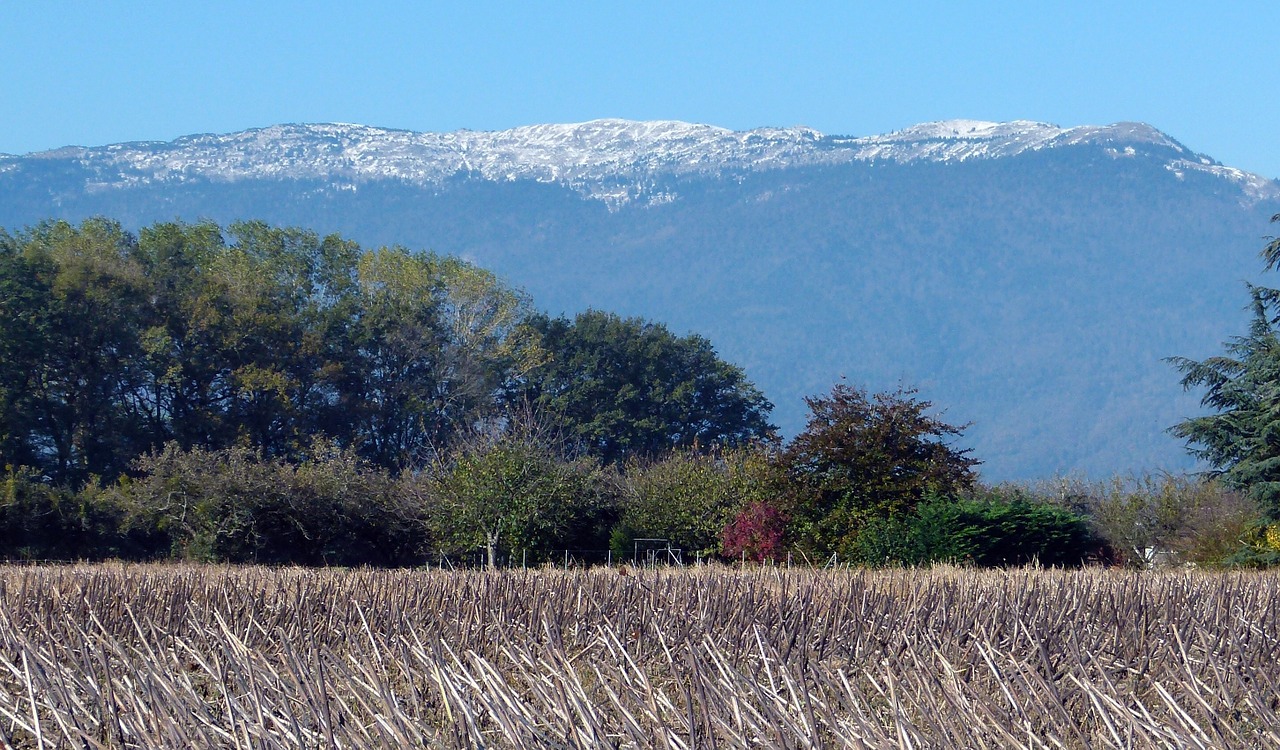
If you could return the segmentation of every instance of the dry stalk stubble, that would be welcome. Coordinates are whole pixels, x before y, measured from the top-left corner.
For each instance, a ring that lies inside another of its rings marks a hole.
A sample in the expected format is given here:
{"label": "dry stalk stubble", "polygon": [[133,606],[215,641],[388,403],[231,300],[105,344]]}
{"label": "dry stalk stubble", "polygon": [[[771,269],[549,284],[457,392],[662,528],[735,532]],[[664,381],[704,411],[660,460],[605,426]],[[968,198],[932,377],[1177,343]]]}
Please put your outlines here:
{"label": "dry stalk stubble", "polygon": [[1274,573],[1058,571],[817,571],[796,569],[613,571],[452,572],[109,565],[0,568],[0,746],[16,748],[604,747],[719,748],[965,748],[1280,747],[1280,626]]}

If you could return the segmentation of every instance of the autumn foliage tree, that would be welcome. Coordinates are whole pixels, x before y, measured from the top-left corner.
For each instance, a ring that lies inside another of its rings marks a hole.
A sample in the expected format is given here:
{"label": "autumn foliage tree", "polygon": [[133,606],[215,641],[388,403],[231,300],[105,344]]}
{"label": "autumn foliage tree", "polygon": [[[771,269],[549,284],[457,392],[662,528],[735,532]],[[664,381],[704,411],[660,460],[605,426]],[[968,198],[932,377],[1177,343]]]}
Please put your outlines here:
{"label": "autumn foliage tree", "polygon": [[729,558],[741,558],[759,562],[778,559],[784,554],[786,529],[789,518],[777,505],[764,500],[755,500],[739,512],[721,532],[722,553]]}
{"label": "autumn foliage tree", "polygon": [[914,388],[874,394],[842,383],[835,385],[829,396],[805,398],[811,413],[805,429],[787,446],[782,458],[790,477],[795,494],[793,528],[811,551],[822,556],[855,550],[858,531],[872,519],[901,516],[911,512],[926,496],[950,494],[970,488],[976,479],[973,468],[979,462],[951,443],[964,429],[931,414],[932,403],[917,398]]}

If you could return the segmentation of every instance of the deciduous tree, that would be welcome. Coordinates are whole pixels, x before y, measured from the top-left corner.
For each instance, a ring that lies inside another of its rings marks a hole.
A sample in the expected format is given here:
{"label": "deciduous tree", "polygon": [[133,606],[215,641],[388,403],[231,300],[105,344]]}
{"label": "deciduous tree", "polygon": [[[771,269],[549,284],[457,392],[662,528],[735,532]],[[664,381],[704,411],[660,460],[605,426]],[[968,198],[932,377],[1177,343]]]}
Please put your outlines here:
{"label": "deciduous tree", "polygon": [[531,322],[549,361],[529,373],[524,394],[550,418],[558,421],[567,436],[606,463],[623,463],[627,458],[660,458],[676,448],[738,445],[771,437],[774,431],[767,418],[772,406],[739,368],[720,359],[709,341],[697,335],[677,337],[661,324],[590,310],[571,319],[537,316]]}
{"label": "deciduous tree", "polygon": [[969,450],[954,447],[950,441],[962,435],[963,429],[930,414],[932,403],[917,398],[914,388],[869,395],[865,390],[841,383],[834,386],[829,396],[805,398],[811,413],[806,427],[787,447],[783,457],[797,493],[794,521],[799,536],[815,552],[824,556],[851,546],[860,527],[872,519],[899,516],[911,512],[926,495],[951,493],[971,487],[975,479],[973,467],[979,462],[969,456]]}
{"label": "deciduous tree", "polygon": [[476,436],[446,464],[437,468],[424,500],[433,507],[439,535],[460,550],[483,548],[490,568],[497,565],[500,552],[527,549],[539,557],[570,536],[583,515],[590,511],[595,492],[595,468],[583,462],[565,461],[554,448],[554,442],[527,425],[516,423],[488,435]]}

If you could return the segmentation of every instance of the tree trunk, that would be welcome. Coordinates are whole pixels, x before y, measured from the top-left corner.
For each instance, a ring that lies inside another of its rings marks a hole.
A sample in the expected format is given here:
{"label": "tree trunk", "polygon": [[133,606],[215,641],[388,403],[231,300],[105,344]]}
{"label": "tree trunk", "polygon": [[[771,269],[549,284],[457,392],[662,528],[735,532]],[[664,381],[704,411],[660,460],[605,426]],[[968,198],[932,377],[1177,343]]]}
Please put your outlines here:
{"label": "tree trunk", "polygon": [[496,532],[486,534],[487,567],[493,569],[497,567],[497,554],[498,534]]}

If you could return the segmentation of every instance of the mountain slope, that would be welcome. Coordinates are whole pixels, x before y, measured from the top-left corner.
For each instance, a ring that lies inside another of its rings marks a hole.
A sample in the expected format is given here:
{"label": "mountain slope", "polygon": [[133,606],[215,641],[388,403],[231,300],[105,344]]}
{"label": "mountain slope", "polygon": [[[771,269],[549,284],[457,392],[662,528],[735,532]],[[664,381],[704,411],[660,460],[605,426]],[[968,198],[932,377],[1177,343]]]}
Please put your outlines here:
{"label": "mountain slope", "polygon": [[829,136],[804,128],[734,131],[686,123],[608,121],[538,126],[493,133],[417,133],[344,125],[279,126],[252,131],[0,158],[0,226],[16,227],[48,217],[115,216],[133,226],[171,218],[259,218],[341,232],[365,243],[396,243],[465,255],[504,274],[554,314],[592,306],[651,317],[710,336],[728,360],[740,362],[777,404],[776,420],[790,433],[803,425],[802,395],[824,391],[840,376],[877,388],[916,383],[957,422],[973,421],[969,439],[989,479],[1186,466],[1180,447],[1162,430],[1197,407],[1160,358],[1174,354],[1202,357],[1244,325],[1242,280],[1253,276],[1268,216],[1280,209],[1280,184],[1214,162],[1145,124],[1063,128],[1037,123],[945,122],[864,138]]}

